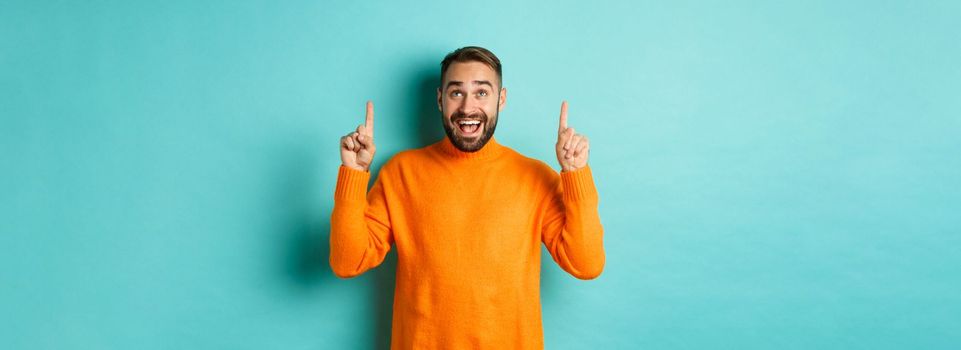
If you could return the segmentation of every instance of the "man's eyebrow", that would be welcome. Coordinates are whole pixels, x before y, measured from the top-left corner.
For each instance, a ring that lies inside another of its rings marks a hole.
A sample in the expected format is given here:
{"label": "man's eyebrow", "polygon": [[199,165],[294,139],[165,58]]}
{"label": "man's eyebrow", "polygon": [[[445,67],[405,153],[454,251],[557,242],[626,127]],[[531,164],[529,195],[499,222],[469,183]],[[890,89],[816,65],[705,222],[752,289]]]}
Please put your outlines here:
{"label": "man's eyebrow", "polygon": [[485,84],[489,86],[491,88],[493,88],[493,86],[489,81],[483,80],[474,80],[473,82],[476,84],[480,85]]}
{"label": "man's eyebrow", "polygon": [[[479,85],[488,85],[493,90],[493,86],[491,82],[486,80],[474,80],[473,83]],[[449,81],[446,86],[445,90],[451,87],[452,86],[462,86],[464,82],[458,81]]]}
{"label": "man's eyebrow", "polygon": [[460,81],[450,81],[447,83],[447,87],[446,85],[445,90],[449,88],[453,85],[460,86],[464,84]]}

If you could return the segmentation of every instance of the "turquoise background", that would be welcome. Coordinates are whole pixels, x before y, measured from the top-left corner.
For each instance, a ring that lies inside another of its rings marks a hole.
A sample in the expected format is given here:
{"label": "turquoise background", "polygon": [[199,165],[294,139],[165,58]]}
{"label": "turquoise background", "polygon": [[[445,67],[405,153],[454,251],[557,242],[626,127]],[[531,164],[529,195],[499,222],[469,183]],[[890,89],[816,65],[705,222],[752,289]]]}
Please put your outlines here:
{"label": "turquoise background", "polygon": [[353,280],[338,280],[327,265],[329,222],[338,159],[337,139],[363,121],[365,100],[376,102],[376,169],[394,153],[442,138],[433,92],[443,54],[471,43],[489,48],[502,58],[509,96],[496,137],[507,146],[556,166],[553,150],[560,101],[570,100],[570,124],[592,140],[591,163],[600,195],[608,262],[601,278],[577,281],[544,256],[542,284],[545,341],[548,349],[945,349],[961,347],[961,261],[961,2],[865,1],[729,2],[519,2],[91,1],[5,1],[0,12],[0,349],[385,349],[388,343],[396,256],[392,251],[386,264]]}

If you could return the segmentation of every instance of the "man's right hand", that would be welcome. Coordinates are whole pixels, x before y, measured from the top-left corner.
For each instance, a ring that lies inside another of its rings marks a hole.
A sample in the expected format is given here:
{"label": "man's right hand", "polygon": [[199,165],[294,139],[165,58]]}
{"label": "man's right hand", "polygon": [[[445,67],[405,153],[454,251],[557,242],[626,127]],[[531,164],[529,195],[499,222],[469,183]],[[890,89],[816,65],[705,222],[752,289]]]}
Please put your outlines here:
{"label": "man's right hand", "polygon": [[373,135],[373,119],[374,115],[372,102],[367,100],[366,109],[366,118],[365,123],[358,126],[356,130],[342,137],[340,141],[340,152],[343,165],[357,170],[368,171],[376,149],[374,144]]}

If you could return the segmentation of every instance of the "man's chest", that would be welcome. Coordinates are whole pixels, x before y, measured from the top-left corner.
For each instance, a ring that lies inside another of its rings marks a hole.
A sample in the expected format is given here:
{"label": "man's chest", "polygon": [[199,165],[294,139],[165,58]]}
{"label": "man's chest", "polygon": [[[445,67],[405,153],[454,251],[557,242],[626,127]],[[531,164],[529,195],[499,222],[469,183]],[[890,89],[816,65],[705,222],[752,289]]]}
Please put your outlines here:
{"label": "man's chest", "polygon": [[[506,175],[488,174],[484,177],[456,176],[449,174],[434,174],[434,176],[420,176],[406,181],[417,181],[400,190],[396,200],[404,200],[400,211],[393,211],[391,220],[396,242],[400,251],[412,252],[427,260],[480,259],[487,261],[510,263],[519,256],[527,256],[530,250],[539,248],[542,204],[544,191],[541,185]],[[415,191],[406,188],[427,189]]]}

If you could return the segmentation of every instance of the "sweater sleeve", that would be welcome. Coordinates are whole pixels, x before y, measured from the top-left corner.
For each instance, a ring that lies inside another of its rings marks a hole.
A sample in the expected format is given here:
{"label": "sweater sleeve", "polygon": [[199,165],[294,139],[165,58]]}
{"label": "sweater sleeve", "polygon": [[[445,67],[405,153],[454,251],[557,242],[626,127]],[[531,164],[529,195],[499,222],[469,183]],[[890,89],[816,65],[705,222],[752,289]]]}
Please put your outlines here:
{"label": "sweater sleeve", "polygon": [[330,247],[330,263],[335,276],[342,278],[349,278],[357,276],[382,263],[392,244],[393,240],[383,182],[384,168],[368,194],[367,187],[370,176],[370,172],[357,170],[340,165],[334,197],[334,206],[331,218]]}
{"label": "sweater sleeve", "polygon": [[600,221],[598,209],[598,196],[590,168],[586,166],[578,170],[561,172],[560,179],[552,193],[548,195],[542,226],[542,240],[555,262],[564,270],[579,279],[593,279],[599,276],[604,268],[605,256],[603,245],[603,228]]}

